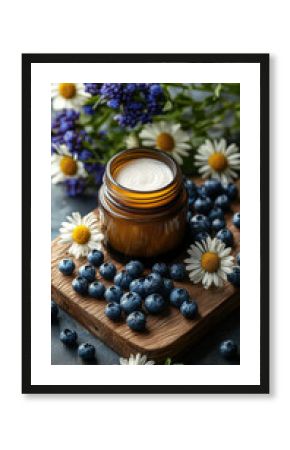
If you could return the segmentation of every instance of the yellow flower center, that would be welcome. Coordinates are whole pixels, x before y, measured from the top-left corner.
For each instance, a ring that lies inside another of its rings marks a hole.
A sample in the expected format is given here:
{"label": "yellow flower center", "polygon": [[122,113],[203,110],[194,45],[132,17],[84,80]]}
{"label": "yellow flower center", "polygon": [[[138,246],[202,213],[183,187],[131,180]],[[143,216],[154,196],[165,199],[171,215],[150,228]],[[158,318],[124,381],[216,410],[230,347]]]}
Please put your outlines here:
{"label": "yellow flower center", "polygon": [[77,163],[72,157],[68,156],[63,156],[60,161],[60,169],[63,173],[64,174],[68,176],[72,176],[76,174],[77,170]]}
{"label": "yellow flower center", "polygon": [[91,233],[88,227],[84,225],[79,225],[75,227],[72,233],[72,238],[76,243],[81,244],[85,244],[89,241],[91,234]]}
{"label": "yellow flower center", "polygon": [[212,273],[217,271],[220,265],[220,259],[217,253],[211,252],[207,252],[201,255],[201,267],[207,272]]}
{"label": "yellow flower center", "polygon": [[223,153],[219,152],[215,152],[211,154],[208,159],[208,163],[215,171],[220,172],[227,168],[228,162],[226,157]]}
{"label": "yellow flower center", "polygon": [[76,85],[73,83],[60,83],[58,86],[58,90],[60,95],[66,99],[70,99],[76,96]]}
{"label": "yellow flower center", "polygon": [[172,151],[175,145],[175,142],[173,138],[170,134],[163,132],[157,136],[156,143],[157,147],[161,150],[166,151]]}

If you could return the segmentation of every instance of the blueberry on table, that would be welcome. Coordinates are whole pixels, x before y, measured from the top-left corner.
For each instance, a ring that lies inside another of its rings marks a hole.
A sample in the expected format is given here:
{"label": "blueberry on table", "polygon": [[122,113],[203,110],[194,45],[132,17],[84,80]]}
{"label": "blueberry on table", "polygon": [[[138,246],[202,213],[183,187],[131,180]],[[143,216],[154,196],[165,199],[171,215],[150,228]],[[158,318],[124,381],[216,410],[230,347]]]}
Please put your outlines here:
{"label": "blueberry on table", "polygon": [[66,345],[71,346],[75,344],[77,340],[77,336],[78,338],[76,331],[68,329],[64,329],[60,334],[60,340]]}
{"label": "blueberry on table", "polygon": [[170,266],[170,275],[173,280],[180,281],[184,280],[186,276],[186,270],[184,264],[180,263],[175,263]]}
{"label": "blueberry on table", "polygon": [[227,359],[230,359],[237,355],[238,348],[236,343],[232,340],[230,339],[222,342],[219,347],[219,351],[221,355]]}
{"label": "blueberry on table", "polygon": [[141,276],[144,270],[144,266],[141,262],[137,260],[132,260],[134,261],[130,261],[125,267],[126,272],[133,278],[136,278]]}
{"label": "blueberry on table", "polygon": [[181,304],[180,309],[180,311],[183,316],[188,319],[192,319],[196,316],[198,309],[197,303],[194,301],[185,301]]}
{"label": "blueberry on table", "polygon": [[163,282],[162,278],[159,274],[152,272],[145,278],[144,283],[145,296],[155,293],[159,293],[162,292]]}
{"label": "blueberry on table", "polygon": [[184,288],[175,288],[171,291],[170,296],[170,301],[171,305],[176,306],[174,307],[180,308],[183,302],[191,300],[190,299],[189,294],[187,290]]}
{"label": "blueberry on table", "polygon": [[114,283],[116,286],[120,286],[121,288],[125,290],[129,289],[130,284],[133,280],[133,277],[128,273],[124,270],[122,270],[122,271],[116,274],[114,278]]}
{"label": "blueberry on table", "polygon": [[129,288],[130,292],[135,292],[141,296],[143,299],[145,296],[145,288],[144,286],[145,278],[140,278],[133,280],[130,284]]}
{"label": "blueberry on table", "polygon": [[222,194],[223,192],[223,187],[220,181],[214,179],[210,179],[205,181],[203,186],[206,193],[208,197],[212,198],[210,199],[215,199],[217,196]]}
{"label": "blueberry on table", "polygon": [[107,280],[113,280],[113,279],[116,274],[116,268],[114,264],[110,263],[104,263],[100,266],[99,271],[100,273],[103,278]]}
{"label": "blueberry on table", "polygon": [[89,263],[96,267],[99,267],[104,261],[104,256],[103,252],[96,249],[94,249],[88,254],[87,258]]}
{"label": "blueberry on table", "polygon": [[82,344],[78,347],[78,356],[84,360],[85,361],[90,361],[94,359],[95,355],[95,348],[92,344],[86,343]]}
{"label": "blueberry on table", "polygon": [[208,214],[212,207],[212,202],[210,198],[208,197],[201,197],[197,199],[194,204],[194,207],[196,211],[197,212],[204,215]]}
{"label": "blueberry on table", "polygon": [[171,292],[174,287],[174,284],[172,280],[168,278],[163,278],[163,284],[161,292],[163,297],[166,299],[170,297],[169,296]]}
{"label": "blueberry on table", "polygon": [[88,284],[89,286],[88,280],[83,277],[79,276],[72,281],[72,286],[75,291],[80,294],[83,295],[87,294],[88,290]]}
{"label": "blueberry on table", "polygon": [[105,291],[105,292],[104,296],[107,302],[112,303],[120,303],[120,300],[123,294],[124,294],[123,290],[120,286],[116,286],[115,285],[108,287]]}
{"label": "blueberry on table", "polygon": [[104,284],[98,281],[94,281],[89,285],[88,292],[89,296],[94,297],[92,298],[100,299],[104,298],[105,288]]}
{"label": "blueberry on table", "polygon": [[210,221],[209,220],[205,215],[201,214],[196,214],[198,215],[193,216],[190,222],[190,225],[191,231],[195,233],[203,231],[208,232],[210,231],[211,225]]}
{"label": "blueberry on table", "polygon": [[51,301],[51,320],[55,320],[57,319],[59,310],[58,307],[55,302]]}
{"label": "blueberry on table", "polygon": [[151,294],[145,298],[145,306],[148,312],[152,314],[158,314],[162,312],[165,308],[166,306],[166,302],[163,297],[159,294]]}
{"label": "blueberry on table", "polygon": [[236,287],[240,287],[240,267],[236,266],[234,268],[233,266],[233,271],[229,274],[227,276],[228,281]]}
{"label": "blueberry on table", "polygon": [[229,210],[230,206],[230,201],[229,197],[225,194],[221,194],[223,195],[218,196],[215,200],[214,206],[217,207],[221,208],[224,212],[228,210]]}
{"label": "blueberry on table", "polygon": [[222,219],[217,218],[212,221],[212,230],[213,232],[217,232],[226,227],[226,224],[224,220]]}
{"label": "blueberry on table", "polygon": [[78,271],[79,276],[80,276],[84,278],[89,282],[93,282],[95,280],[96,272],[94,266],[88,264],[84,264],[86,265],[81,266]]}
{"label": "blueberry on table", "polygon": [[232,221],[235,226],[239,229],[240,229],[240,212],[238,212],[234,214],[233,217]]}
{"label": "blueberry on table", "polygon": [[233,235],[231,231],[226,228],[222,228],[216,235],[216,237],[223,242],[228,247],[232,247],[233,245]]}
{"label": "blueberry on table", "polygon": [[62,274],[67,276],[72,275],[73,272],[75,268],[75,264],[72,259],[64,259],[59,262],[58,267],[59,270]]}
{"label": "blueberry on table", "polygon": [[202,231],[197,233],[194,235],[194,240],[195,242],[199,242],[206,241],[208,237],[210,237],[209,233],[205,232],[206,231]]}
{"label": "blueberry on table", "polygon": [[135,292],[128,292],[124,294],[123,295],[120,300],[120,305],[122,309],[126,314],[130,314],[134,311],[140,310],[142,306],[142,300],[140,295]]}
{"label": "blueberry on table", "polygon": [[145,329],[146,325],[146,318],[143,312],[139,311],[135,311],[128,315],[126,322],[129,327],[130,328],[135,331],[142,331]]}
{"label": "blueberry on table", "polygon": [[120,320],[122,312],[122,310],[119,304],[120,303],[112,302],[111,303],[107,303],[109,304],[105,307],[105,315],[111,320],[116,321]]}
{"label": "blueberry on table", "polygon": [[159,274],[161,277],[165,277],[168,276],[169,273],[167,264],[166,264],[163,262],[156,262],[152,267],[152,272],[155,273]]}
{"label": "blueberry on table", "polygon": [[215,205],[215,207],[211,209],[208,215],[209,220],[212,221],[216,219],[219,219],[224,220],[224,212],[220,207],[216,207]]}
{"label": "blueberry on table", "polygon": [[232,201],[236,199],[238,195],[238,190],[237,186],[233,183],[229,183],[224,187],[224,191],[225,193],[229,198]]}

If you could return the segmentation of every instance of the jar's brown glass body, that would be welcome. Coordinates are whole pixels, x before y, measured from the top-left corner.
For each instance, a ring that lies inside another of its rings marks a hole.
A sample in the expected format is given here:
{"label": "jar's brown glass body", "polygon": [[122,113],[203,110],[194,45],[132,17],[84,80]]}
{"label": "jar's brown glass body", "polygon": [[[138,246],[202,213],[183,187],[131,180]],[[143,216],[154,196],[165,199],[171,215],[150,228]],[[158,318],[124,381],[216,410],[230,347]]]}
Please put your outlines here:
{"label": "jar's brown glass body", "polygon": [[[172,158],[165,153],[150,149],[128,149],[114,156],[107,165],[104,181],[99,193],[99,202],[106,243],[117,252],[127,256],[149,258],[168,253],[179,247],[184,238],[186,226],[186,213],[187,195],[183,185],[182,174],[180,168]],[[138,158],[151,158],[160,160],[169,166],[173,174],[173,182],[158,190],[146,192],[136,191],[124,188],[115,181],[118,173],[126,163]]]}

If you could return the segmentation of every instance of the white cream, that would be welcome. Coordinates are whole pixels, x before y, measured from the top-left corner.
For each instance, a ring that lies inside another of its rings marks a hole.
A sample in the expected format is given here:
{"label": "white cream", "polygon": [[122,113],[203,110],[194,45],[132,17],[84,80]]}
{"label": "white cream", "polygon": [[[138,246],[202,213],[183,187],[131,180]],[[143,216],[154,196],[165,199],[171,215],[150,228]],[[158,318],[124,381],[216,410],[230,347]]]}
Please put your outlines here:
{"label": "white cream", "polygon": [[173,174],[170,168],[166,164],[161,161],[150,158],[138,158],[128,162],[128,163],[121,168],[116,177],[116,181],[125,188],[137,191],[152,191],[160,189],[172,182],[173,178]]}

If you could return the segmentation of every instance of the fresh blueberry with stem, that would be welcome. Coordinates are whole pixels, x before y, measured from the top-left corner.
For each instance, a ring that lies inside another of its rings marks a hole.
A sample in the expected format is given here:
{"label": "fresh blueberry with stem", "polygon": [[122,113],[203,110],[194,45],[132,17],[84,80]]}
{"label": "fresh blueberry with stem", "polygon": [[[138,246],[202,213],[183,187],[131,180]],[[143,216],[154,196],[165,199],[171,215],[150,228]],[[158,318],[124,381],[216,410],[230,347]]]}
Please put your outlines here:
{"label": "fresh blueberry with stem", "polygon": [[217,207],[221,208],[224,212],[229,210],[230,206],[230,201],[229,197],[225,194],[221,194],[223,195],[218,196],[215,200],[214,206]]}
{"label": "fresh blueberry with stem", "polygon": [[170,275],[173,280],[180,281],[184,280],[186,276],[186,270],[184,264],[180,263],[175,263],[170,266]]}
{"label": "fresh blueberry with stem", "polygon": [[144,278],[139,278],[132,281],[130,284],[129,288],[130,292],[135,292],[141,296],[143,298],[144,298],[146,294],[145,289],[144,282],[145,284],[145,278],[143,277]]}
{"label": "fresh blueberry with stem", "polygon": [[219,207],[215,207],[211,209],[208,215],[208,219],[211,221],[212,221],[216,219],[224,220],[224,211]]}
{"label": "fresh blueberry with stem", "polygon": [[169,273],[167,264],[166,264],[163,262],[156,262],[152,267],[152,272],[159,274],[161,277],[165,277],[168,276]]}
{"label": "fresh blueberry with stem", "polygon": [[181,314],[186,318],[188,319],[192,319],[196,316],[198,309],[197,303],[195,301],[189,300],[190,301],[185,301],[181,304],[180,309]]}
{"label": "fresh blueberry with stem", "polygon": [[78,356],[84,360],[85,361],[90,361],[94,359],[95,355],[95,348],[92,344],[86,343],[82,343],[78,348]]}
{"label": "fresh blueberry with stem", "polygon": [[53,321],[57,319],[59,310],[58,307],[54,301],[51,301],[51,320]]}
{"label": "fresh blueberry with stem", "polygon": [[238,190],[237,186],[233,183],[229,183],[224,187],[224,191],[227,196],[228,196],[231,201],[233,201],[237,198],[238,194]]}
{"label": "fresh blueberry with stem", "polygon": [[201,214],[196,214],[198,215],[193,216],[190,222],[190,227],[193,232],[196,233],[203,231],[208,232],[210,231],[211,224],[209,220],[205,215]]}
{"label": "fresh blueberry with stem", "polygon": [[149,313],[154,314],[158,314],[162,312],[165,308],[166,306],[166,302],[163,297],[159,294],[151,294],[145,298],[145,302],[144,303],[146,308]]}
{"label": "fresh blueberry with stem", "polygon": [[104,298],[105,288],[104,284],[98,281],[93,281],[89,286],[88,290],[88,294],[92,297],[97,298],[95,299],[100,299]]}
{"label": "fresh blueberry with stem", "polygon": [[238,347],[236,343],[233,340],[230,339],[222,341],[219,347],[219,351],[222,356],[227,359],[230,359],[236,356],[237,355]]}
{"label": "fresh blueberry with stem", "polygon": [[84,278],[89,282],[91,282],[95,280],[96,272],[95,268],[91,265],[87,264],[85,264],[78,269],[78,275]]}
{"label": "fresh blueberry with stem", "polygon": [[203,187],[204,185],[204,190],[207,196],[211,198],[211,199],[215,199],[217,196],[222,194],[223,192],[223,187],[220,181],[214,179],[210,179],[205,181]]}
{"label": "fresh blueberry with stem", "polygon": [[144,283],[144,291],[146,296],[154,293],[158,293],[162,292],[163,282],[162,278],[159,274],[152,272],[145,278]]}
{"label": "fresh blueberry with stem", "polygon": [[104,296],[107,302],[112,303],[119,303],[121,298],[124,293],[123,289],[119,286],[114,285],[109,287],[105,290],[105,292]]}
{"label": "fresh blueberry with stem", "polygon": [[210,198],[208,197],[201,197],[197,199],[194,204],[195,211],[201,214],[206,215],[208,214],[212,207],[212,202]]}
{"label": "fresh blueberry with stem", "polygon": [[146,318],[143,312],[139,311],[135,311],[133,312],[127,316],[126,322],[129,328],[130,328],[135,331],[137,331],[139,332],[144,330],[146,326]]}
{"label": "fresh blueberry with stem", "polygon": [[227,277],[228,281],[236,287],[240,287],[240,268],[239,266],[235,266],[230,274],[227,275]]}
{"label": "fresh blueberry with stem", "polygon": [[122,312],[121,305],[120,307],[119,303],[113,302],[109,303],[108,304],[105,308],[105,315],[110,319],[114,321],[116,321],[120,320]]}
{"label": "fresh blueberry with stem", "polygon": [[60,334],[60,341],[66,345],[71,346],[75,344],[77,340],[77,334],[75,330],[66,329],[62,330]]}
{"label": "fresh blueberry with stem", "polygon": [[96,267],[99,267],[104,261],[104,256],[103,252],[96,249],[94,249],[88,254],[87,258],[89,263]]}
{"label": "fresh blueberry with stem", "polygon": [[75,264],[72,259],[64,259],[60,261],[58,265],[58,268],[61,273],[66,276],[72,275],[73,272],[75,268]]}
{"label": "fresh blueberry with stem", "polygon": [[204,231],[203,231],[196,233],[194,236],[194,240],[195,242],[199,242],[206,241],[209,236],[210,238],[210,234]]}
{"label": "fresh blueberry with stem", "polygon": [[190,299],[189,294],[187,290],[184,288],[174,288],[171,292],[169,297],[171,305],[176,306],[174,307],[180,308],[183,302],[191,300]]}
{"label": "fresh blueberry with stem", "polygon": [[163,297],[166,299],[170,297],[169,296],[171,292],[174,287],[174,284],[172,280],[168,278],[163,278],[163,284],[161,292]]}
{"label": "fresh blueberry with stem", "polygon": [[116,268],[114,264],[107,262],[105,263],[104,263],[99,267],[99,271],[102,277],[107,280],[113,280],[113,279],[116,274]]}
{"label": "fresh blueberry with stem", "polygon": [[240,229],[240,212],[238,212],[234,214],[233,217],[232,221],[235,226],[239,229]]}
{"label": "fresh blueberry with stem", "polygon": [[87,294],[88,290],[88,285],[89,285],[88,281],[84,277],[78,276],[72,282],[72,288],[78,293],[82,295],[83,295]]}
{"label": "fresh blueberry with stem", "polygon": [[232,247],[233,245],[233,236],[232,232],[228,229],[226,228],[222,228],[216,235],[216,237],[222,241],[228,247]]}
{"label": "fresh blueberry with stem", "polygon": [[144,266],[141,262],[137,260],[132,260],[134,261],[130,261],[125,267],[126,272],[134,279],[141,276],[144,270]]}
{"label": "fresh blueberry with stem", "polygon": [[134,311],[140,310],[142,306],[142,300],[140,295],[135,292],[127,292],[121,297],[120,302],[121,309],[127,314],[129,314],[133,312]]}
{"label": "fresh blueberry with stem", "polygon": [[121,288],[125,290],[129,289],[130,284],[133,280],[133,277],[128,273],[124,270],[122,270],[122,271],[116,274],[114,278],[114,283],[116,286],[120,286]]}
{"label": "fresh blueberry with stem", "polygon": [[226,227],[226,224],[224,220],[222,219],[217,218],[212,221],[212,230],[213,232],[217,232]]}

